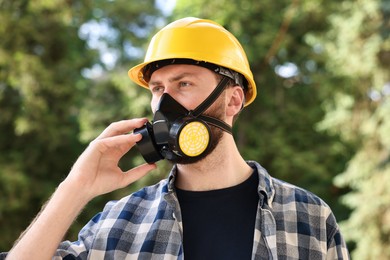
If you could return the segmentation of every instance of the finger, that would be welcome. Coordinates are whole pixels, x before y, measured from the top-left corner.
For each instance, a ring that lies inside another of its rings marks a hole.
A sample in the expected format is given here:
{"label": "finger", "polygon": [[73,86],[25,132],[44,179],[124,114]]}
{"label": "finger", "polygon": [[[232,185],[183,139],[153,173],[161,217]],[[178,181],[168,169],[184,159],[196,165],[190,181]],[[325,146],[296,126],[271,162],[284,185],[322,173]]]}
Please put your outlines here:
{"label": "finger", "polygon": [[142,127],[147,121],[147,119],[145,118],[137,118],[139,119],[134,119],[118,121],[110,124],[97,138],[97,139],[101,139],[109,137],[118,135],[122,135],[130,132],[136,128]]}
{"label": "finger", "polygon": [[100,139],[93,141],[93,143],[99,151],[102,154],[109,150],[113,149],[117,149],[122,151],[123,155],[125,153],[134,146],[136,142],[140,141],[142,139],[142,135],[138,134],[126,134],[124,135],[120,135],[109,137],[102,139]]}
{"label": "finger", "polygon": [[125,187],[132,183],[133,183],[138,180],[145,176],[148,173],[153,170],[157,168],[156,164],[143,164],[139,166],[132,169],[128,171],[123,174],[123,178],[121,182],[121,187]]}

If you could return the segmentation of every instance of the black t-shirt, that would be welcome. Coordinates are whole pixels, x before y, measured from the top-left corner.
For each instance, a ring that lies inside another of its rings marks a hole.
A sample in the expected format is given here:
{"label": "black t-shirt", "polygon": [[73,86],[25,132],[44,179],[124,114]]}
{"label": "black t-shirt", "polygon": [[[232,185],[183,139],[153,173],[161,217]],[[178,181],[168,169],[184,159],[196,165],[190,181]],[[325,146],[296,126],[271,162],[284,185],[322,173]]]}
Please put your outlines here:
{"label": "black t-shirt", "polygon": [[197,259],[205,260],[210,259],[216,260],[221,259],[251,259],[255,226],[256,213],[259,199],[257,190],[258,182],[258,175],[255,170],[249,179],[238,185],[223,189],[200,192],[186,191],[177,189],[177,193],[182,213],[183,223],[184,255],[186,260]]}

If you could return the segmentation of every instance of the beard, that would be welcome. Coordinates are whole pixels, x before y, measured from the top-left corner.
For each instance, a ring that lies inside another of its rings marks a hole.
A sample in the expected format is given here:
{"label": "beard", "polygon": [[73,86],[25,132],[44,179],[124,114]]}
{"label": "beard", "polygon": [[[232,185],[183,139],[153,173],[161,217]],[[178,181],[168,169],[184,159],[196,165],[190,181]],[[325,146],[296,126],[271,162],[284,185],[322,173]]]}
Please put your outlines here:
{"label": "beard", "polygon": [[[203,121],[203,123],[209,127],[210,131],[210,137],[209,144],[206,150],[201,154],[195,157],[186,156],[182,157],[175,158],[174,163],[179,164],[185,165],[197,163],[203,160],[214,151],[220,142],[222,138],[224,131],[218,127],[208,124]],[[224,105],[225,103],[222,94],[215,102],[203,115],[211,117],[224,121]]]}

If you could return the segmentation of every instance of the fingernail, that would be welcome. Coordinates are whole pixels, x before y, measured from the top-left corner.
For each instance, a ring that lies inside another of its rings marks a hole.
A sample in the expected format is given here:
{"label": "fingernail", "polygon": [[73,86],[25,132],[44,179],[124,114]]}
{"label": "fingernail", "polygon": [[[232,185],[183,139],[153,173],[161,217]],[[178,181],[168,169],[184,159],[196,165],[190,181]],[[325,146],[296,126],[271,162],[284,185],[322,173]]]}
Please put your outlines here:
{"label": "fingernail", "polygon": [[133,133],[134,138],[135,136],[136,141],[138,141],[142,139],[142,135],[139,133]]}

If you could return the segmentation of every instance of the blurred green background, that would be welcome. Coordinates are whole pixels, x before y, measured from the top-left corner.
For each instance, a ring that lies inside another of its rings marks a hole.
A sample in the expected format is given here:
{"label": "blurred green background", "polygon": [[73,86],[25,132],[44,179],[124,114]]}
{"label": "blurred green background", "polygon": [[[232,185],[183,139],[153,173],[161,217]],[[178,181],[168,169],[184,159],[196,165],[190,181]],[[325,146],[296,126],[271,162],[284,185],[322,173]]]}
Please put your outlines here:
{"label": "blurred green background", "polygon": [[[71,1],[67,0],[0,0],[0,228],[1,232],[0,251],[7,251],[65,177],[78,156],[93,139],[110,123],[117,120],[152,115],[149,107],[150,95],[146,90],[136,86],[127,78],[127,70],[142,59],[150,37],[159,29],[174,19],[190,16],[212,19],[220,23],[238,37],[247,53],[258,87],[258,97],[241,115],[234,129],[234,136],[245,159],[258,160],[273,176],[305,188],[322,197],[332,208],[339,221],[353,257],[357,259],[390,259],[390,125],[390,0],[278,0],[191,0],[96,0]],[[117,199],[167,176],[171,166],[161,161],[158,170],[131,186],[93,200],[82,213],[67,234],[66,239],[76,239],[78,230],[110,200]],[[121,160],[121,166],[125,169],[144,162],[138,152],[134,149]]]}

